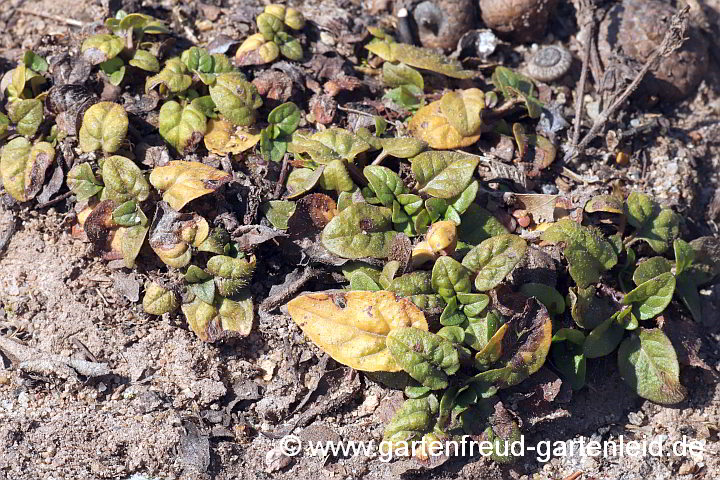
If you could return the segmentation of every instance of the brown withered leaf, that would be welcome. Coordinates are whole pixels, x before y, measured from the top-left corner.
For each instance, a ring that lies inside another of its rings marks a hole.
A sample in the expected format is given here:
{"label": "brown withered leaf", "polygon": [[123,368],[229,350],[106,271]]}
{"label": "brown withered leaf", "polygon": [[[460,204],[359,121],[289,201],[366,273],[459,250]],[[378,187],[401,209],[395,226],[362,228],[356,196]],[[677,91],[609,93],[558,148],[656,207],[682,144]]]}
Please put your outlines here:
{"label": "brown withered leaf", "polygon": [[252,82],[257,89],[259,94],[267,98],[281,103],[288,101],[294,92],[294,83],[291,77],[287,74],[281,71],[273,69],[269,69],[264,71],[255,77]]}
{"label": "brown withered leaf", "polygon": [[197,247],[206,239],[209,233],[209,225],[204,218],[196,214],[183,214],[178,212],[165,202],[160,201],[157,205],[155,216],[151,225],[149,241],[150,245],[163,262],[172,267],[181,268],[187,265],[191,258],[191,245]]}
{"label": "brown withered leaf", "polygon": [[336,97],[341,91],[352,91],[364,85],[364,82],[356,77],[342,74],[326,82],[323,87],[325,92],[332,97]]}
{"label": "brown withered leaf", "polygon": [[82,226],[88,239],[93,244],[93,251],[107,260],[118,259],[122,258],[122,254],[119,248],[113,253],[112,241],[115,235],[117,225],[113,223],[112,214],[117,205],[115,201],[111,200],[105,200],[94,206],[89,214],[83,219],[84,216],[77,216]]}
{"label": "brown withered leaf", "polygon": [[337,207],[336,203],[332,198],[325,194],[319,193],[315,193],[304,196],[297,201],[295,211],[288,221],[288,230],[291,236],[296,238],[315,235],[323,229],[337,213]]}
{"label": "brown withered leaf", "polygon": [[325,125],[331,124],[336,114],[338,105],[336,100],[332,96],[325,94],[315,94],[310,98],[309,105],[310,111],[316,122]]}
{"label": "brown withered leaf", "polygon": [[285,233],[263,225],[244,225],[239,227],[232,232],[232,236],[235,241],[237,247],[241,250],[250,250],[258,245],[278,237],[287,237]]}

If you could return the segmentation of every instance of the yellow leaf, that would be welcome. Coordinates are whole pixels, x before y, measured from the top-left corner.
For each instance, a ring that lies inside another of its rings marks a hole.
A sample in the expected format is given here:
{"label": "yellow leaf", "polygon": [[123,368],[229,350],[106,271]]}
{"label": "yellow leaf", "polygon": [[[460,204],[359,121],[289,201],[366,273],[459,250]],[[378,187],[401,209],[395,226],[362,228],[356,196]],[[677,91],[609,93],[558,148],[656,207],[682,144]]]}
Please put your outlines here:
{"label": "yellow leaf", "polygon": [[480,89],[472,88],[445,94],[441,99],[419,109],[410,121],[408,126],[412,135],[427,142],[433,149],[453,149],[472,145],[480,138],[482,122],[481,114],[485,106],[484,94]]}
{"label": "yellow leaf", "polygon": [[464,147],[472,145],[480,138],[480,134],[465,137],[453,127],[442,112],[440,101],[435,101],[417,111],[408,124],[409,131],[415,137],[427,142],[431,148],[438,149],[452,149]]}
{"label": "yellow leaf", "polygon": [[397,297],[394,293],[386,291],[340,291],[325,293],[321,292],[308,294],[297,297],[288,303],[288,310],[292,318],[309,338],[335,360],[358,370],[369,371],[385,371],[392,372],[401,370],[386,347],[385,340],[388,333],[396,328],[413,327],[427,331],[428,325],[423,312],[407,299]]}
{"label": "yellow leaf", "polygon": [[206,148],[212,153],[220,155],[231,154],[238,154],[251,148],[257,144],[261,136],[254,127],[237,127],[226,121],[221,119],[215,120],[208,120],[208,131],[204,138]]}
{"label": "yellow leaf", "polygon": [[154,168],[150,175],[150,183],[160,191],[164,191],[163,198],[172,208],[179,211],[189,202],[201,196],[212,192],[233,178],[230,174],[198,162],[180,161],[171,161],[165,166]]}

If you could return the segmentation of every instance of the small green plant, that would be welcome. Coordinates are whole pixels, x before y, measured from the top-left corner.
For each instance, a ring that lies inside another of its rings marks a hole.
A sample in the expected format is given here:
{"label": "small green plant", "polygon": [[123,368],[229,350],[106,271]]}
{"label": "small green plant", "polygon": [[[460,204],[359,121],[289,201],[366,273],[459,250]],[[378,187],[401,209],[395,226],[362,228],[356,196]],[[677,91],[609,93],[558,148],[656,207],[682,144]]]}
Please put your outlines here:
{"label": "small green plant", "polygon": [[260,65],[272,62],[281,55],[290,60],[300,61],[303,57],[303,51],[300,42],[287,33],[287,28],[297,31],[301,30],[305,24],[305,20],[302,14],[296,9],[277,4],[272,4],[265,7],[265,11],[256,18],[258,33],[250,36],[241,45],[237,51],[235,59],[238,65],[244,66],[251,65]]}

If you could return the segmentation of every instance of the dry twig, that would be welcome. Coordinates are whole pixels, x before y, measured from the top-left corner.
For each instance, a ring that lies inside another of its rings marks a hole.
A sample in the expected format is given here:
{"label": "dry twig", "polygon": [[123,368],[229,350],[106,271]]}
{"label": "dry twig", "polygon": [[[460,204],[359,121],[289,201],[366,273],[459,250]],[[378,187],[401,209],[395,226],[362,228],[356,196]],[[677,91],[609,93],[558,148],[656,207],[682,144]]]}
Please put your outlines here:
{"label": "dry twig", "polygon": [[106,363],[92,362],[44,352],[24,345],[0,335],[0,351],[14,363],[24,372],[46,375],[53,374],[65,379],[77,379],[78,375],[93,377],[111,374],[111,370]]}
{"label": "dry twig", "polygon": [[682,46],[686,38],[685,36],[688,25],[688,17],[689,7],[686,6],[678,11],[672,18],[670,27],[661,44],[649,57],[642,68],[620,96],[616,99],[598,115],[590,129],[578,144],[570,147],[563,160],[567,161],[580,156],[590,142],[600,133],[608,121],[627,100],[637,88],[647,73],[655,64],[658,59],[672,53]]}
{"label": "dry twig", "polygon": [[33,11],[21,8],[15,9],[20,14],[36,16],[38,17],[56,21],[62,23],[72,26],[79,27],[81,28],[85,26],[85,22],[51,14]]}

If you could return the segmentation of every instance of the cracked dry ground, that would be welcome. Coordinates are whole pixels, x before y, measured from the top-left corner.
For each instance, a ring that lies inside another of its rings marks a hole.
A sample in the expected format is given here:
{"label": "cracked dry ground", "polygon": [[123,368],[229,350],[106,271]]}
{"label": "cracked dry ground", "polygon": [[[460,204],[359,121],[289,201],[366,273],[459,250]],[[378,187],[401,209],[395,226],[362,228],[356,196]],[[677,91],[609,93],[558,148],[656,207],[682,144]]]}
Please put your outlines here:
{"label": "cracked dry ground", "polygon": [[[430,471],[410,461],[383,462],[364,457],[315,458],[302,455],[279,467],[268,463],[267,454],[290,425],[303,440],[379,440],[392,408],[403,396],[335,362],[310,345],[287,315],[260,315],[249,337],[218,345],[203,344],[187,327],[181,315],[158,317],[147,316],[138,303],[128,300],[123,275],[89,254],[88,245],[70,236],[70,214],[63,206],[18,211],[18,228],[0,259],[0,334],[11,334],[39,351],[109,363],[114,374],[94,380],[22,375],[4,359],[0,366],[0,477],[15,480],[165,478],[209,479],[306,478],[486,478],[562,478],[581,471],[584,479],[719,479],[720,397],[717,374],[720,363],[720,286],[711,287],[701,293],[707,323],[700,328],[704,347],[688,363],[707,367],[683,367],[681,377],[689,392],[686,402],[667,408],[635,397],[618,377],[613,360],[590,363],[588,388],[569,397],[566,392],[545,392],[531,385],[505,394],[506,404],[520,415],[528,445],[543,440],[630,438],[686,437],[708,441],[705,455],[664,457],[556,458],[543,465],[530,455],[511,466],[500,466],[483,459],[453,459]],[[604,185],[618,178],[682,213],[693,235],[717,235],[720,146],[720,64],[714,55],[706,78],[693,96],[674,106],[623,112],[621,122],[628,127],[662,117],[661,124],[634,139],[631,164],[619,167],[600,147],[573,168],[582,175],[599,177],[600,184],[582,185],[567,179],[570,195],[580,199],[601,191]],[[19,14],[13,10],[23,8],[90,23],[106,16],[102,2],[4,0],[0,7],[0,72],[6,72],[27,47],[51,51],[55,42],[79,34],[79,29],[51,19]],[[239,40],[249,34],[258,3],[232,0],[203,3],[169,0],[141,2],[164,10],[175,26],[195,42],[206,43],[223,34]],[[323,26],[328,43],[356,24],[373,22],[373,16],[358,4],[340,1],[301,3],[305,16]],[[720,1],[702,2],[715,39],[720,38]],[[520,46],[508,51],[507,61],[520,62],[530,47]],[[579,48],[573,33],[556,36],[578,56]],[[544,394],[556,399],[550,407],[537,398]],[[568,99],[578,77],[576,73],[567,84]],[[556,20],[549,31],[563,26]]]}

